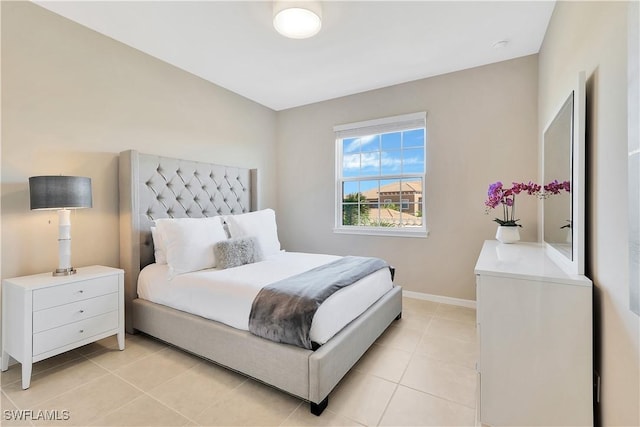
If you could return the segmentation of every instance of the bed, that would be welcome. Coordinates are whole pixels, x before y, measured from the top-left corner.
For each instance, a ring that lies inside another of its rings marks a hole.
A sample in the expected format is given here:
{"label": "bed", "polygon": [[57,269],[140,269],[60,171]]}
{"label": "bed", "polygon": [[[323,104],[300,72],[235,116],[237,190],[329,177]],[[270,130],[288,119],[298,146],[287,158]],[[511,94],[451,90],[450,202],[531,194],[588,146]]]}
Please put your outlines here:
{"label": "bed", "polygon": [[[154,264],[154,251],[151,232],[154,221],[164,218],[195,218],[245,214],[257,210],[257,171],[139,153],[133,150],[120,153],[119,163],[120,221],[120,265],[125,271],[125,319],[127,333],[140,331],[310,402],[311,412],[319,416],[327,406],[329,393],[373,343],[402,312],[402,289],[398,286],[391,287],[366,310],[315,350],[277,343],[254,335],[245,330],[148,299],[139,298],[138,279],[143,268]],[[140,291],[143,295],[148,291],[141,287]]]}

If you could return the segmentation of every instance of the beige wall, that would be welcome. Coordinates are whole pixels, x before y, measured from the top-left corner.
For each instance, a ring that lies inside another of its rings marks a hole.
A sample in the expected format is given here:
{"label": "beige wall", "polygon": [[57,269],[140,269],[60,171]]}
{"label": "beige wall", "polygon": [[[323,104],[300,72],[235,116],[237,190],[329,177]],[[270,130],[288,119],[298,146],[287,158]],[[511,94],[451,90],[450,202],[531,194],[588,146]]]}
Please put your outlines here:
{"label": "beige wall", "polygon": [[[485,216],[483,204],[488,186],[493,181],[535,180],[537,176],[537,55],[426,79],[279,112],[277,129],[278,149],[278,216],[284,227],[280,228],[281,239],[287,250],[380,256],[397,267],[397,280],[406,290],[470,300],[475,300],[475,282],[473,269],[483,241],[494,237],[497,224],[492,222],[493,216]],[[335,140],[333,129],[335,125],[421,111],[427,111],[427,136],[426,219],[430,234],[428,238],[403,238],[334,234]],[[536,203],[530,196],[518,199],[523,240],[535,241],[537,234]]]}
{"label": "beige wall", "polygon": [[74,265],[103,264],[114,266],[119,264],[118,225],[117,152],[130,149],[151,153],[260,169],[262,205],[275,207],[275,112],[34,5],[26,2],[2,2],[2,278],[51,270],[57,266],[57,214],[49,212],[29,211],[28,176],[54,174],[83,175],[93,178],[94,209],[76,211],[72,216],[73,238],[72,253]]}
{"label": "beige wall", "polygon": [[639,392],[640,370],[640,318],[629,310],[627,192],[627,2],[558,2],[554,12],[539,55],[539,128],[540,133],[575,84],[579,70],[587,72],[587,172],[589,183],[587,194],[587,274],[595,283],[594,303],[596,339],[596,368],[600,371],[602,384],[601,399],[602,425],[613,425],[640,426]]}
{"label": "beige wall", "polygon": [[57,215],[49,211],[29,211],[28,176],[48,174],[82,175],[92,177],[94,208],[72,213],[72,263],[77,266],[96,264],[119,266],[117,154],[121,151],[133,148],[143,152],[260,169],[260,195],[262,206],[275,207],[275,123],[275,112],[140,52],[69,21],[31,3],[2,1],[2,138],[1,157],[2,194],[1,198],[2,278],[51,271],[57,267]]}

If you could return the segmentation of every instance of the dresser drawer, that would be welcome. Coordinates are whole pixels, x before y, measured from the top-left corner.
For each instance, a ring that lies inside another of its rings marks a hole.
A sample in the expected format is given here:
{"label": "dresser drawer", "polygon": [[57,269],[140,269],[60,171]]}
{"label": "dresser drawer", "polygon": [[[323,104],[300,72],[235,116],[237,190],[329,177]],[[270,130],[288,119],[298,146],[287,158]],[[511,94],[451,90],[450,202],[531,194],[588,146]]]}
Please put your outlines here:
{"label": "dresser drawer", "polygon": [[118,320],[118,310],[103,314],[77,322],[44,331],[33,335],[33,356],[43,353],[83,340],[97,334],[111,330],[115,330],[119,327]]}
{"label": "dresser drawer", "polygon": [[112,275],[113,276],[100,277],[88,280],[75,282],[69,284],[57,286],[53,286],[46,288],[33,291],[33,310],[35,311],[96,297],[118,291],[118,276]]}
{"label": "dresser drawer", "polygon": [[33,332],[36,333],[71,323],[76,322],[92,317],[112,311],[118,310],[119,293],[113,293],[72,303],[37,311],[33,313]]}

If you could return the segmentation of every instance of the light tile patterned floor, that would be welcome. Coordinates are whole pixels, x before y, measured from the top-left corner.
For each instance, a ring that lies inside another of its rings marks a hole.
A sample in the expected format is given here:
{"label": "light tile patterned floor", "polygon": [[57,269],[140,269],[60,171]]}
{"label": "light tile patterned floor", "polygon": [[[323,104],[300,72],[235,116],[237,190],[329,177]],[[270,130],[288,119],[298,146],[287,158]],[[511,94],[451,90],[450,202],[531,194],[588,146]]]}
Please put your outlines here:
{"label": "light tile patterned floor", "polygon": [[[118,351],[116,340],[112,337],[35,364],[30,389],[21,391],[20,365],[16,364],[1,375],[2,399],[2,426],[85,426],[328,426],[475,425],[476,374],[474,370],[477,352],[474,310],[431,302],[405,298],[402,319],[394,323],[353,368],[330,395],[328,408],[319,418],[310,414],[308,404],[274,389],[142,335],[127,335],[125,351]],[[25,420],[19,421],[10,419],[15,410],[28,410],[36,418],[39,410],[56,411],[60,421]]]}

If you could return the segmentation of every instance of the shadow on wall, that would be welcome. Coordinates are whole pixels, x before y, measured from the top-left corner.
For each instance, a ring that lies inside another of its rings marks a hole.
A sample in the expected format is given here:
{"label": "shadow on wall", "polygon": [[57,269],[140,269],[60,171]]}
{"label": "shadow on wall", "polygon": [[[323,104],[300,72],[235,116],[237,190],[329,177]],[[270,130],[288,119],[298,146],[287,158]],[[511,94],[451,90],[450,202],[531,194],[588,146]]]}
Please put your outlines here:
{"label": "shadow on wall", "polygon": [[[596,194],[595,177],[597,173],[596,139],[597,131],[597,93],[599,71],[597,67],[586,81],[586,116],[585,139],[585,262],[585,275],[593,280],[595,276],[593,269],[595,252],[597,246],[595,241],[596,237],[595,228],[596,222],[594,217]],[[602,364],[602,314],[603,298],[602,293],[595,281],[593,281],[593,296],[592,300],[593,308],[592,314],[593,318],[593,352],[594,388],[593,392],[594,406],[594,426],[601,426],[601,409],[599,403],[599,386],[598,382]]]}
{"label": "shadow on wall", "polygon": [[29,208],[29,194],[28,179],[23,182],[13,182],[9,183],[3,182],[1,189],[2,193],[1,197],[2,215],[3,219],[9,216],[18,214],[23,215]]}

